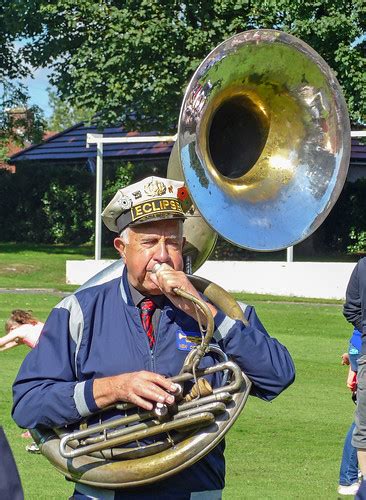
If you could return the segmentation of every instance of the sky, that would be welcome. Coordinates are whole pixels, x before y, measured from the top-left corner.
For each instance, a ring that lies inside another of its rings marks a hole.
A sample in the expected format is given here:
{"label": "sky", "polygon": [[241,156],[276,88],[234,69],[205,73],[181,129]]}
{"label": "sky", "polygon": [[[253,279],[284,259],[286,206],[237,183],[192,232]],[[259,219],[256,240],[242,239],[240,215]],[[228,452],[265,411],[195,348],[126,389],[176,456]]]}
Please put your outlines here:
{"label": "sky", "polygon": [[37,69],[33,74],[33,78],[29,77],[21,81],[27,87],[30,97],[30,104],[35,104],[39,106],[44,112],[46,118],[49,118],[51,114],[51,109],[49,105],[47,88],[50,86],[48,79],[47,74],[49,70],[45,69]]}
{"label": "sky", "polygon": [[[30,76],[20,81],[25,85],[28,90],[30,97],[30,104],[33,105],[34,104],[39,106],[43,111],[47,119],[50,117],[52,111],[49,105],[47,88],[50,87],[48,79],[49,68],[41,68],[33,71],[32,78]],[[30,39],[24,38],[23,39],[16,41],[14,45],[16,49],[25,45]]]}

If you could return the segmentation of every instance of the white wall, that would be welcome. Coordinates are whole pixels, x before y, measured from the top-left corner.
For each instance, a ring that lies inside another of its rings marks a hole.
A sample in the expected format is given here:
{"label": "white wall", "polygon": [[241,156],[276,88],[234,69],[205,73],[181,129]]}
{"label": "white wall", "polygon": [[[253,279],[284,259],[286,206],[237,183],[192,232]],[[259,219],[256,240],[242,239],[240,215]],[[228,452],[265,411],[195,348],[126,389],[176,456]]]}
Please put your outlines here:
{"label": "white wall", "polygon": [[[216,283],[229,291],[290,296],[338,299],[343,300],[350,275],[356,263],[352,263],[282,262],[207,261],[197,272],[196,274]],[[81,285],[91,277],[115,261],[109,260],[87,260],[83,261],[66,261],[66,283]]]}

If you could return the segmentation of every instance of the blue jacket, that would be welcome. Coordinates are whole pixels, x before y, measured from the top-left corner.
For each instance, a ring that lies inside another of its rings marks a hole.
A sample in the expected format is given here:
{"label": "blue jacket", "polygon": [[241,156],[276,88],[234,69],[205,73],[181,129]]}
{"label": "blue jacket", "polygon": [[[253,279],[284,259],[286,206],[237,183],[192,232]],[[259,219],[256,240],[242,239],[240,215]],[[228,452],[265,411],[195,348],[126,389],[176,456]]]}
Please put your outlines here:
{"label": "blue jacket", "polygon": [[[98,410],[93,397],[92,385],[95,378],[142,370],[150,370],[170,377],[179,373],[187,353],[179,342],[180,333],[199,332],[197,323],[172,305],[168,300],[161,312],[158,328],[155,332],[156,342],[152,353],[149,347],[147,336],[141,325],[139,310],[132,302],[125,269],[122,277],[78,292],[66,298],[53,309],[46,323],[38,345],[25,358],[13,387],[14,400],[13,417],[19,426],[33,428],[37,426],[56,427],[75,423]],[[268,401],[273,399],[294,381],[294,365],[287,349],[276,340],[270,337],[259,320],[253,307],[247,306],[245,312],[250,325],[246,327],[241,321],[232,320],[219,311],[215,318],[215,340],[230,358],[236,361],[253,383],[252,394]],[[193,466],[169,479],[153,485],[155,493],[159,484],[159,491],[168,492],[170,487],[177,491],[178,486],[184,491],[220,490],[224,485],[224,442]]]}

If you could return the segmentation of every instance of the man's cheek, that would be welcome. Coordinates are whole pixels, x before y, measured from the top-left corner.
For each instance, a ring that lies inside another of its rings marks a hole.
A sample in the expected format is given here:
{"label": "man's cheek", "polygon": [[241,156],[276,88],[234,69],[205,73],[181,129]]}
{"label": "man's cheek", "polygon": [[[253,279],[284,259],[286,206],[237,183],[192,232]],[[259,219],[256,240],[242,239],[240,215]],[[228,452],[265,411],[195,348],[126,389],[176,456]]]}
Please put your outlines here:
{"label": "man's cheek", "polygon": [[180,255],[176,257],[178,258],[173,259],[174,266],[173,264],[173,266],[176,271],[183,271],[184,266],[183,264],[183,260],[181,256]]}

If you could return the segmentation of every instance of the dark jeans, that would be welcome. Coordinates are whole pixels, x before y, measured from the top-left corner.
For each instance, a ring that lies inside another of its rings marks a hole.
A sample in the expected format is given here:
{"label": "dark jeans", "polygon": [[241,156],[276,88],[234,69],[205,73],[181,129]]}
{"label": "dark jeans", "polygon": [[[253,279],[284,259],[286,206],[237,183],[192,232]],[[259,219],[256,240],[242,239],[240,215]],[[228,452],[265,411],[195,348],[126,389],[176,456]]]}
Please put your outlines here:
{"label": "dark jeans", "polygon": [[344,444],[340,472],[339,484],[346,486],[350,485],[358,481],[358,467],[357,450],[352,445],[352,437],[353,431],[355,427],[355,423],[353,422],[348,431]]}

